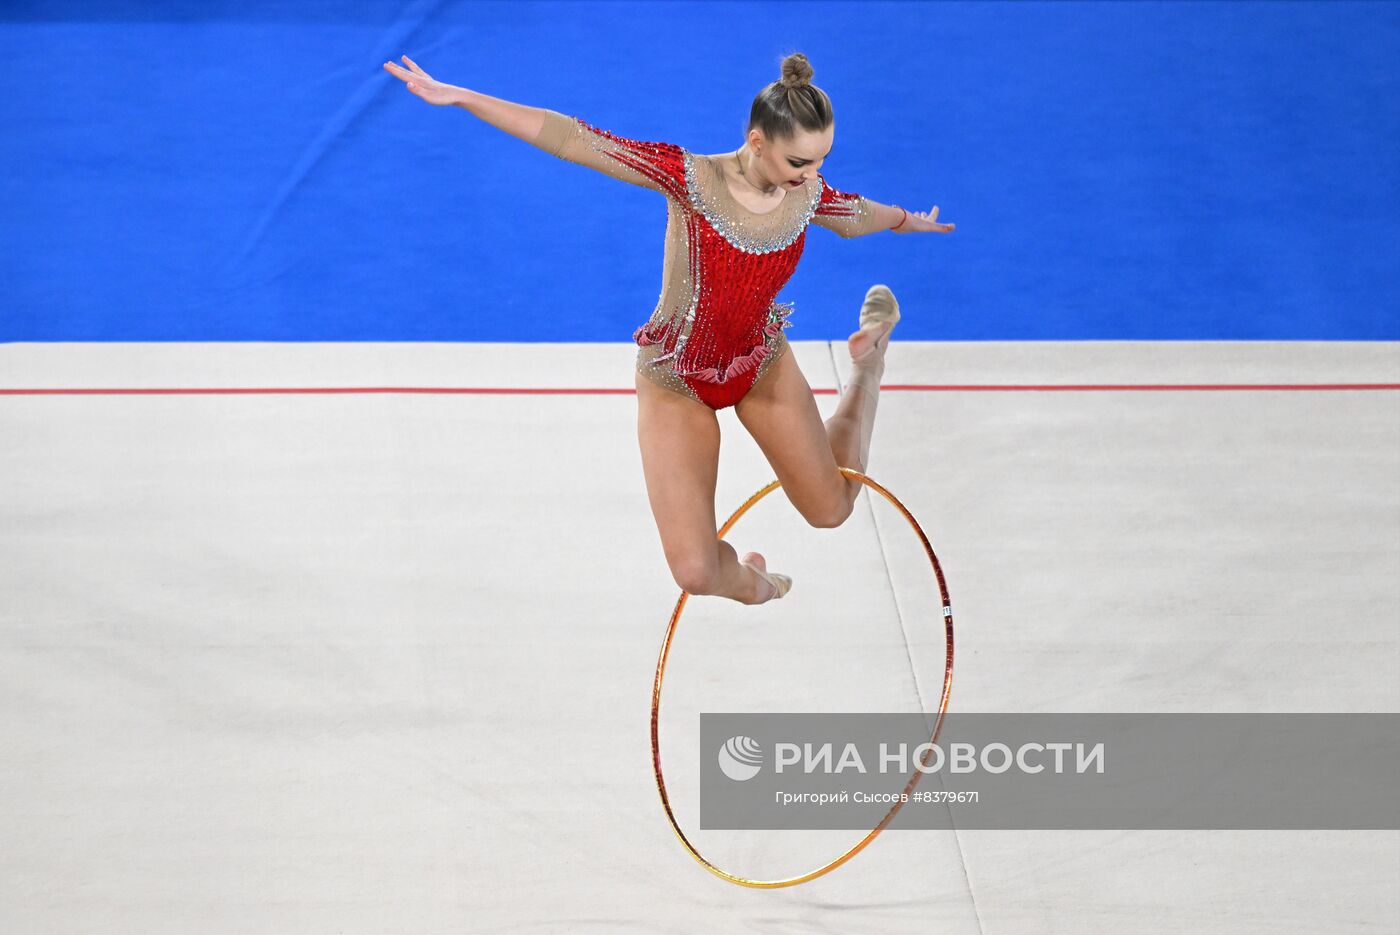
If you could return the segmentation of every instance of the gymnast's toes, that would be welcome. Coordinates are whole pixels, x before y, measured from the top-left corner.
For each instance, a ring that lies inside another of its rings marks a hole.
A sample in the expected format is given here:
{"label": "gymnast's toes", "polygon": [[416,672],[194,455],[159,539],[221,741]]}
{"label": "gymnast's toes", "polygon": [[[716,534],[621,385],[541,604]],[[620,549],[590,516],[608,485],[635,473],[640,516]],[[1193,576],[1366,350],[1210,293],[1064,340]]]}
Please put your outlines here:
{"label": "gymnast's toes", "polygon": [[766,572],[766,561],[760,553],[754,552],[748,552],[741,559],[740,564],[749,567],[760,579],[758,598],[752,603],[759,604],[784,596],[792,586],[792,580],[789,576]]}

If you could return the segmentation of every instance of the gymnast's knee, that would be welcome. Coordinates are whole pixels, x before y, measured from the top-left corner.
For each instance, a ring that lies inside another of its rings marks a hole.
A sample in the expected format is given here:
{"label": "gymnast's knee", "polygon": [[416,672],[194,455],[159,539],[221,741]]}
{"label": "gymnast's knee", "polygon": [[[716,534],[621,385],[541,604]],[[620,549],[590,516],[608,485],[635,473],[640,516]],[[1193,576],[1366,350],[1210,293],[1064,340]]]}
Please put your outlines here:
{"label": "gymnast's knee", "polygon": [[810,526],[817,528],[836,528],[844,524],[853,512],[855,502],[842,500],[824,506],[819,509],[810,509],[804,512],[803,516]]}
{"label": "gymnast's knee", "polygon": [[681,589],[692,595],[703,595],[713,593],[719,584],[720,570],[717,558],[695,556],[676,560],[671,565],[673,579]]}

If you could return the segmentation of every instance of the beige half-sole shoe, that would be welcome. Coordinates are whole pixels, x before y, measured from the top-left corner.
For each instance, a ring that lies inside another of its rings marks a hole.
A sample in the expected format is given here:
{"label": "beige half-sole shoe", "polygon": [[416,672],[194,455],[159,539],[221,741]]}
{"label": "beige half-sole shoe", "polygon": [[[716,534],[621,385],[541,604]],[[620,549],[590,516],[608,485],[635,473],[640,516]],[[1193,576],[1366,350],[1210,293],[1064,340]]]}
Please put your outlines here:
{"label": "beige half-sole shoe", "polygon": [[893,328],[900,318],[898,303],[889,287],[883,284],[875,284],[868,289],[860,311],[859,324],[862,332],[870,326],[878,335],[857,357],[853,347],[853,361],[857,363],[863,362],[878,349],[882,354],[887,345]]}
{"label": "beige half-sole shoe", "polygon": [[898,303],[889,287],[883,284],[875,284],[868,289],[860,311],[859,324],[862,329],[870,324],[888,321],[892,324],[900,321],[900,313]]}
{"label": "beige half-sole shoe", "polygon": [[773,595],[760,603],[765,603],[770,600],[782,598],[791,588],[793,582],[791,577],[782,574],[766,572],[750,562],[739,563],[750,568],[761,578],[774,587]]}

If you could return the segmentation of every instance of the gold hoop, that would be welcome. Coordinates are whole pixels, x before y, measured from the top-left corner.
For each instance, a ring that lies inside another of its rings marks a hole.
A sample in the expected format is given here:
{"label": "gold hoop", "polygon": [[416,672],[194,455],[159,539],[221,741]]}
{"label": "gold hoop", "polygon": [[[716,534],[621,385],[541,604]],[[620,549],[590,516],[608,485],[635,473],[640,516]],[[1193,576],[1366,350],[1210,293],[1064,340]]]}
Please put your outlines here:
{"label": "gold hoop", "polygon": [[[721,878],[740,885],[758,888],[776,888],[800,884],[825,874],[849,860],[871,842],[892,820],[903,804],[899,797],[881,822],[857,844],[834,860],[816,869],[792,878],[777,880],[753,880],[726,872],[703,857],[689,841],[677,823],[666,792],[660,761],[658,730],[661,689],[670,646],[688,596],[687,592],[682,591],[670,619],[658,662],[653,689],[651,717],[651,739],[654,775],[665,812],[673,830],[686,850],[705,868]],[[917,520],[892,493],[863,473],[844,467],[838,467],[844,476],[861,481],[866,486],[877,491],[906,518],[918,536],[930,561],[939,586],[946,638],[946,658],[944,680],[936,722],[928,744],[935,744],[940,733],[950,696],[954,655],[952,610],[946,583],[938,560]],[[781,484],[775,479],[750,497],[729,518],[717,532],[721,540],[743,514]],[[906,795],[913,790],[923,773],[916,768],[904,791]],[[925,751],[922,763],[927,766],[932,747]]]}

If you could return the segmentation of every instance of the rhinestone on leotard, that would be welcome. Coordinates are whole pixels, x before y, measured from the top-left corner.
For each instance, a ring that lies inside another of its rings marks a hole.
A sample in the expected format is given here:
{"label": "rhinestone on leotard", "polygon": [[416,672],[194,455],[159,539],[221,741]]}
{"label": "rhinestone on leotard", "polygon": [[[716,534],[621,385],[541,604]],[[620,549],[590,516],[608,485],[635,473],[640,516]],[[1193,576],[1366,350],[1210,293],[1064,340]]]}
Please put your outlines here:
{"label": "rhinestone on leotard", "polygon": [[627,139],[558,112],[548,111],[535,144],[562,159],[584,165],[623,181],[664,193],[668,203],[661,290],[650,317],[632,335],[639,348],[636,365],[645,377],[716,409],[735,404],[787,349],[783,333],[793,306],[774,301],[791,276],[802,253],[808,224],[821,223],[845,237],[876,231],[872,201],[828,187],[821,175],[803,188],[790,191],[773,211],[763,214],[746,210],[728,190],[722,165],[672,144]]}
{"label": "rhinestone on leotard", "polygon": [[748,229],[741,222],[725,213],[713,197],[705,192],[697,177],[694,155],[684,150],[683,159],[688,199],[691,205],[735,248],[751,254],[765,254],[785,249],[792,244],[808,225],[821,197],[821,183],[806,187],[807,200],[790,224],[774,236],[759,236]]}

